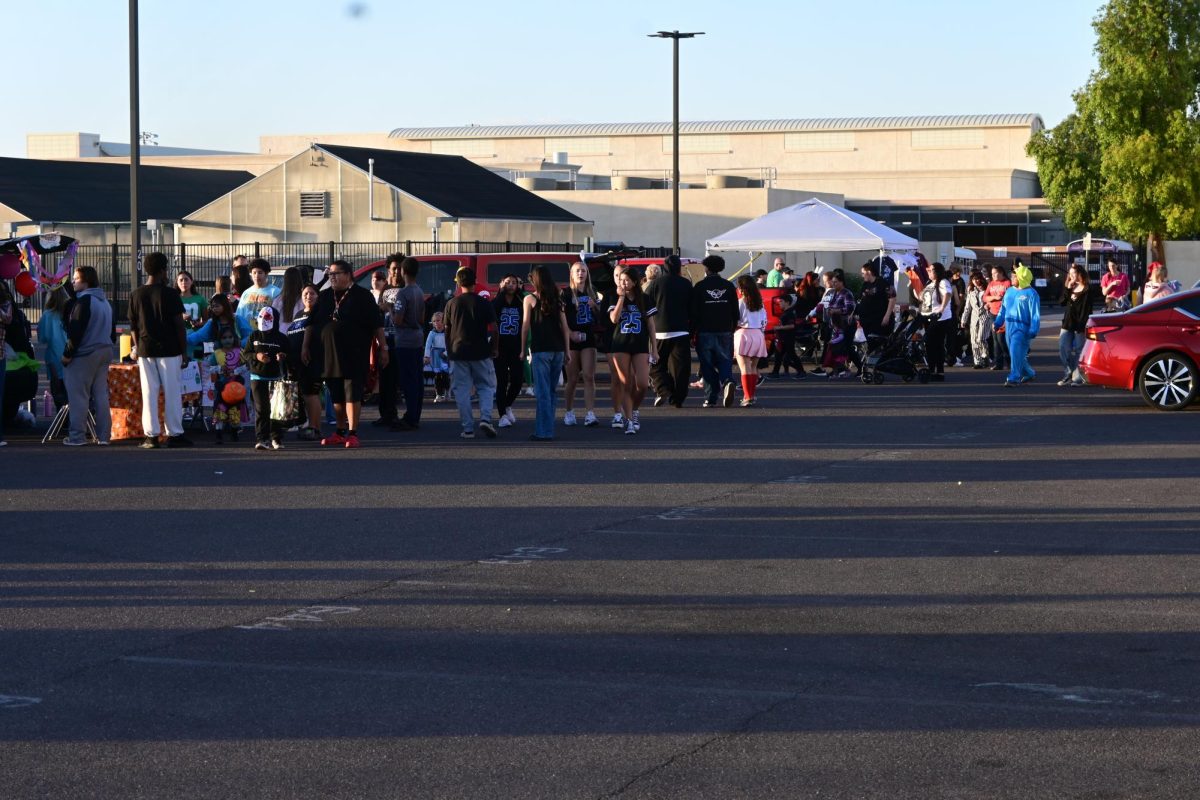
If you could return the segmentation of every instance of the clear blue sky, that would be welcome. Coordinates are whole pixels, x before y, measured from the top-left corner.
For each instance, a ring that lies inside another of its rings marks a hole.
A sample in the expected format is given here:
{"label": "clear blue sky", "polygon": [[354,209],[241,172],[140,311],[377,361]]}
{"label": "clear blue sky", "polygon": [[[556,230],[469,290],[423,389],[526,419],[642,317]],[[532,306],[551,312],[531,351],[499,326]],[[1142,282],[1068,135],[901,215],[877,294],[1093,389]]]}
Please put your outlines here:
{"label": "clear blue sky", "polygon": [[[1071,93],[1084,84],[1095,62],[1090,22],[1101,6],[1100,0],[940,0],[817,2],[806,0],[544,2],[348,0],[142,0],[141,5],[141,130],[157,133],[161,145],[257,151],[259,134],[387,131],[397,126],[670,120],[670,42],[644,36],[659,29],[705,31],[708,35],[682,44],[681,117],[690,120],[1036,112],[1052,127],[1072,109]],[[128,142],[127,4],[118,0],[11,0],[2,14],[8,36],[10,110],[0,130],[0,156],[24,156],[27,132],[88,131],[114,142]]]}

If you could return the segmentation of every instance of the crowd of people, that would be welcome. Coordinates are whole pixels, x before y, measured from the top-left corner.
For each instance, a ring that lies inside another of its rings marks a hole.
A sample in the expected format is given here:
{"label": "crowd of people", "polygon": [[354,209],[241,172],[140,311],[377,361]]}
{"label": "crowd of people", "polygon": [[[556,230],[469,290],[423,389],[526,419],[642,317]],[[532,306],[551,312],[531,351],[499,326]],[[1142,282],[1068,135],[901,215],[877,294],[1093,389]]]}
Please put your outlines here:
{"label": "crowd of people", "polygon": [[[599,427],[595,368],[602,352],[610,365],[611,427],[633,436],[641,430],[641,406],[649,394],[655,406],[683,407],[692,388],[703,390],[703,407],[740,405],[755,406],[764,379],[853,376],[875,343],[887,339],[905,312],[919,315],[930,381],[944,380],[947,365],[1007,371],[1005,386],[1019,386],[1035,379],[1028,361],[1029,343],[1040,331],[1040,302],[1028,268],[987,265],[967,271],[918,258],[910,303],[898,303],[891,259],[875,259],[860,267],[861,289],[851,292],[842,269],[794,275],[779,258],[768,271],[726,280],[721,256],[703,259],[704,277],[692,285],[675,255],[644,271],[617,264],[607,295],[597,290],[587,264],[574,263],[566,286],[558,287],[544,265],[525,276],[505,275],[494,296],[478,291],[472,269],[458,270],[455,296],[434,312],[418,282],[420,262],[396,253],[372,276],[370,291],[356,284],[350,263],[330,263],[320,288],[302,268],[290,267],[277,287],[266,260],[238,257],[206,298],[187,270],[178,270],[171,286],[163,253],[149,253],[143,264],[145,283],[130,295],[132,353],[139,367],[145,449],[189,446],[180,399],[180,368],[201,358],[214,376],[212,423],[216,442],[236,441],[253,408],[255,448],[281,450],[286,429],[326,447],[358,448],[363,403],[373,392],[379,407],[373,424],[397,432],[419,431],[427,382],[433,385],[433,402],[454,401],[459,413],[462,439],[516,425],[515,402],[527,382],[536,398],[531,441],[553,440],[562,385],[565,426]],[[111,435],[106,379],[115,335],[113,311],[92,267],[78,267],[72,275],[72,293],[59,289],[49,296],[38,328],[54,403],[70,407],[67,446],[86,444],[91,410],[94,438],[106,445]],[[1071,265],[1064,283],[1059,348],[1065,386],[1085,383],[1077,366],[1092,305],[1090,282],[1084,268]],[[1129,307],[1129,278],[1111,261],[1100,285],[1107,311]],[[1179,290],[1161,264],[1153,264],[1143,292],[1146,301]],[[12,321],[14,305],[0,282],[0,337]],[[293,388],[290,418],[280,418],[276,392],[284,381]],[[692,381],[693,342],[701,376]],[[162,419],[156,411],[160,390],[166,402]],[[777,306],[769,315],[763,289]],[[820,365],[806,373],[804,360]]]}

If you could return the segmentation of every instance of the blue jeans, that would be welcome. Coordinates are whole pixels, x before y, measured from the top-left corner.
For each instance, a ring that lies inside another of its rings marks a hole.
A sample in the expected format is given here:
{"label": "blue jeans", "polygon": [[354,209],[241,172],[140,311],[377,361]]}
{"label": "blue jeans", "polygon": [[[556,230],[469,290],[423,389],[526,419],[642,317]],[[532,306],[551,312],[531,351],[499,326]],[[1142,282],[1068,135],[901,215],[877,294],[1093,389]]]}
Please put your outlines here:
{"label": "blue jeans", "polygon": [[455,360],[450,362],[452,387],[463,431],[474,431],[474,419],[472,409],[471,388],[474,387],[478,396],[480,411],[480,421],[491,423],[496,384],[496,377],[491,358],[473,361]]}
{"label": "blue jeans", "polygon": [[534,435],[544,438],[553,438],[557,400],[557,388],[558,378],[563,368],[564,354],[561,350],[556,352],[537,352],[531,354],[531,368],[536,396],[536,411]]}
{"label": "blue jeans", "polygon": [[1065,330],[1061,330],[1059,340],[1059,349],[1060,359],[1064,368],[1064,377],[1073,380],[1082,380],[1078,370],[1078,363],[1084,343],[1084,333]]}
{"label": "blue jeans", "polygon": [[717,403],[721,387],[732,380],[733,333],[708,333],[702,332],[697,335],[696,351],[704,384],[705,398],[711,404]]}
{"label": "blue jeans", "polygon": [[1010,323],[1006,326],[1006,341],[1010,355],[1011,368],[1008,377],[1009,381],[1015,383],[1034,378],[1036,373],[1029,364],[1028,357],[1030,346],[1030,338],[1027,330]]}

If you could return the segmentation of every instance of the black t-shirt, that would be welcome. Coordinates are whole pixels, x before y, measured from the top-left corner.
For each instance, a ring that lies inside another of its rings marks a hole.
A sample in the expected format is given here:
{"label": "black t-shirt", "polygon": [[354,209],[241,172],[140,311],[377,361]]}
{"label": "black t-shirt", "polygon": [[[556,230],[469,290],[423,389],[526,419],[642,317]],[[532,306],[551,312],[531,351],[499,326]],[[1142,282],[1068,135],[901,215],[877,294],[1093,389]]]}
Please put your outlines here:
{"label": "black t-shirt", "polygon": [[315,324],[319,326],[322,346],[324,350],[324,378],[364,378],[368,368],[371,343],[375,333],[382,325],[382,316],[373,296],[369,290],[356,284],[343,293],[335,293],[332,288],[321,290],[314,316]]}
{"label": "black t-shirt", "polygon": [[496,325],[496,315],[491,303],[474,292],[461,294],[451,299],[446,305],[444,311],[444,320],[447,357],[451,360],[472,361],[481,361],[491,357],[491,346],[489,342],[489,327]]}
{"label": "black t-shirt", "polygon": [[493,301],[493,306],[497,327],[499,350],[501,354],[513,356],[519,355],[521,349],[522,299],[520,292],[515,292],[511,301],[505,299],[504,293],[499,293]]}
{"label": "black t-shirt", "polygon": [[323,364],[322,350],[320,346],[320,337],[315,337],[310,344],[310,361],[308,365],[304,365],[302,358],[303,344],[307,327],[313,322],[314,317],[307,312],[302,311],[290,324],[285,334],[288,342],[288,366],[292,379],[304,378],[311,381],[320,377]]}
{"label": "black t-shirt", "polygon": [[139,357],[162,358],[183,355],[183,346],[180,331],[184,309],[178,290],[165,284],[156,283],[140,286],[131,293],[129,304],[129,314],[131,325],[136,334],[136,344]]}
{"label": "black t-shirt", "polygon": [[882,319],[887,310],[889,299],[895,296],[894,291],[890,285],[884,283],[878,277],[874,282],[868,283],[864,281],[858,302],[857,311],[861,323],[865,331],[871,332],[878,331],[882,328]]}
{"label": "black t-shirt", "polygon": [[[656,315],[657,308],[651,308],[643,312],[636,304],[626,300],[612,333],[611,352],[618,353],[649,353],[649,343],[650,329],[646,318]],[[650,304],[648,296],[644,304]]]}
{"label": "black t-shirt", "polygon": [[561,298],[569,330],[573,333],[579,332],[584,334],[583,341],[575,341],[573,337],[570,343],[571,349],[576,351],[596,347],[595,334],[599,307],[587,293],[578,293],[569,287],[562,289]]}

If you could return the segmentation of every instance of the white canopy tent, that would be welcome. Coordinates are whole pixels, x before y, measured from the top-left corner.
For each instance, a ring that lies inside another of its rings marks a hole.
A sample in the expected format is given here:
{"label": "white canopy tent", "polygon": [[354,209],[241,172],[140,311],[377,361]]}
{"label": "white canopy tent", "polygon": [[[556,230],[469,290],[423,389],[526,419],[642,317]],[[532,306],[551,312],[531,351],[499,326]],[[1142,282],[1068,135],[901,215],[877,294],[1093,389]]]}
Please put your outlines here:
{"label": "white canopy tent", "polygon": [[908,252],[918,250],[917,241],[882,224],[844,208],[833,206],[816,197],[801,203],[772,212],[750,221],[706,242],[707,252],[729,251],[754,253],[771,252],[851,252],[855,251]]}

